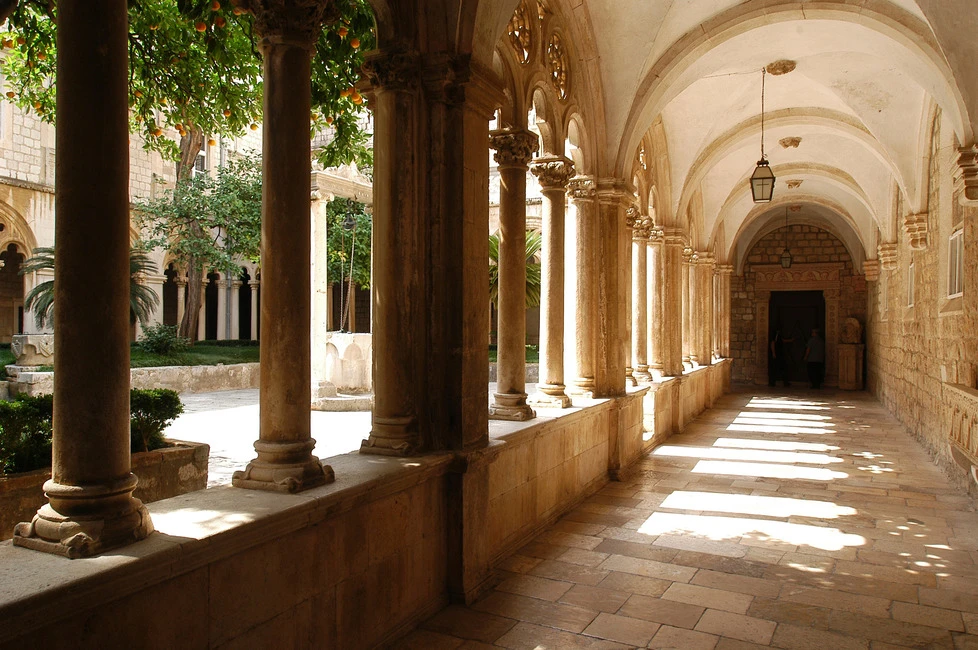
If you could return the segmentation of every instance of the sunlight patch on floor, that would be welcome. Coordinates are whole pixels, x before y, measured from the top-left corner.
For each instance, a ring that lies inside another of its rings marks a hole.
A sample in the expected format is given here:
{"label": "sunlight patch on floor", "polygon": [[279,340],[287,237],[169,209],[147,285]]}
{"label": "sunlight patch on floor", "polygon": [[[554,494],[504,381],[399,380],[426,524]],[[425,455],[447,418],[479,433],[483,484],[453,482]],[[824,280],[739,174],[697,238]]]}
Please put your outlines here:
{"label": "sunlight patch on floor", "polygon": [[790,464],[794,463],[823,464],[843,463],[842,459],[823,454],[800,452],[775,451],[752,449],[743,449],[716,447],[701,447],[670,445],[662,445],[653,451],[654,456],[694,458],[717,460],[748,461]]}
{"label": "sunlight patch on floor", "polygon": [[774,451],[800,451],[821,452],[838,451],[840,447],[818,443],[812,443],[781,441],[758,440],[735,438],[720,438],[714,443],[714,447],[731,448],[756,449],[764,449]]}
{"label": "sunlight patch on floor", "polygon": [[815,422],[803,421],[792,418],[760,418],[752,417],[752,414],[743,414],[734,419],[733,424],[768,426],[779,426],[790,427],[798,429],[806,429],[816,433],[836,433],[835,429],[825,428],[833,425],[827,422]]}
{"label": "sunlight patch on floor", "polygon": [[774,540],[797,546],[808,546],[828,551],[836,551],[848,547],[866,545],[866,539],[859,535],[844,533],[836,528],[807,525],[760,519],[678,514],[655,512],[643,524],[637,532],[649,535],[678,534],[692,534],[715,540],[735,540],[745,537],[763,540]]}
{"label": "sunlight patch on floor", "polygon": [[828,421],[832,420],[832,416],[803,413],[785,413],[774,411],[743,411],[738,414],[738,417],[746,417],[768,419],[788,419],[800,422],[803,421],[810,421],[814,424],[823,424]]}
{"label": "sunlight patch on floor", "polygon": [[753,398],[746,406],[747,408],[768,409],[808,410],[813,410],[817,411],[826,410],[830,410],[830,407],[820,402],[791,401],[785,400]]}
{"label": "sunlight patch on floor", "polygon": [[799,516],[813,518],[830,519],[858,514],[856,509],[826,501],[799,499],[792,498],[706,492],[675,491],[661,503],[659,507],[680,510],[689,510],[746,514],[760,516],[783,517]]}
{"label": "sunlight patch on floor", "polygon": [[734,423],[727,427],[727,431],[738,431],[754,433],[775,433],[799,435],[803,434],[820,435],[836,433],[835,429],[817,429],[805,427],[783,426],[765,425],[759,424],[751,425]]}
{"label": "sunlight patch on floor", "polygon": [[697,474],[709,474],[743,476],[759,478],[771,478],[828,481],[847,478],[849,475],[845,473],[822,468],[800,467],[789,465],[708,460],[700,460],[691,471]]}

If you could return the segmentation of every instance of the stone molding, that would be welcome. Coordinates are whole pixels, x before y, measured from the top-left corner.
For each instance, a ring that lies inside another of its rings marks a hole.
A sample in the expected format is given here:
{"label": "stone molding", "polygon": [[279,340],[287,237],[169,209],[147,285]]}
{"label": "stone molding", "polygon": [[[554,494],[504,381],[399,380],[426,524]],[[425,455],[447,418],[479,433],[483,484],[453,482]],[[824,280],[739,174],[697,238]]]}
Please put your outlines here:
{"label": "stone molding", "polygon": [[418,53],[402,50],[386,50],[373,53],[367,57],[362,67],[363,74],[367,81],[364,92],[371,92],[379,90],[394,91],[413,91],[420,85],[421,75]]}
{"label": "stone molding", "polygon": [[254,16],[254,32],[261,37],[261,48],[274,44],[294,45],[313,51],[323,25],[337,21],[341,15],[339,9],[332,0],[233,0],[233,4],[238,8]]}
{"label": "stone molding", "polygon": [[973,145],[958,149],[958,157],[954,177],[954,185],[955,191],[959,191],[959,200],[962,205],[978,205],[978,145]]}
{"label": "stone molding", "polygon": [[574,174],[574,162],[563,156],[549,156],[536,159],[532,162],[530,171],[537,179],[544,191],[551,190],[565,190]]}
{"label": "stone molding", "polygon": [[495,150],[494,159],[500,168],[513,167],[527,169],[539,146],[539,139],[536,134],[524,129],[501,129],[490,132],[490,149]]}
{"label": "stone molding", "polygon": [[791,283],[791,290],[826,289],[825,283],[840,283],[844,262],[818,264],[795,264],[789,269],[785,269],[778,264],[764,265],[752,265],[752,270],[755,274],[755,291],[765,291],[780,290],[787,283]]}
{"label": "stone molding", "polygon": [[907,215],[904,220],[904,229],[907,235],[909,245],[912,250],[926,250],[928,243],[928,212],[921,212]]}
{"label": "stone molding", "polygon": [[863,271],[866,281],[871,282],[879,281],[881,267],[879,259],[868,259],[863,262]]}
{"label": "stone molding", "polygon": [[729,276],[733,275],[735,270],[733,265],[725,264],[717,264],[716,271],[718,275],[724,275]]}
{"label": "stone molding", "polygon": [[896,242],[885,242],[878,245],[878,256],[880,264],[880,268],[885,271],[891,271],[896,269],[897,263],[897,258],[898,246]]}

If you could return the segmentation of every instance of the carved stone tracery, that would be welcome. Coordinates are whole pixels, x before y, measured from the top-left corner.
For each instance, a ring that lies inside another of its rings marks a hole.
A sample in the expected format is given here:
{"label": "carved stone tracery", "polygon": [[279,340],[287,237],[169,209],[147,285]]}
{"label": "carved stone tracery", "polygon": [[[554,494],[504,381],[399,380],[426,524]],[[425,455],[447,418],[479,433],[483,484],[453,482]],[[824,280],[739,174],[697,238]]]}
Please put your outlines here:
{"label": "carved stone tracery", "polygon": [[527,5],[526,0],[521,0],[514,13],[509,23],[507,30],[508,35],[520,63],[525,64],[529,62],[532,49],[532,33],[530,12]]}
{"label": "carved stone tracery", "polygon": [[562,100],[568,98],[569,86],[569,66],[567,56],[562,44],[560,36],[556,33],[551,35],[547,53],[548,67],[552,84],[557,92],[558,97]]}

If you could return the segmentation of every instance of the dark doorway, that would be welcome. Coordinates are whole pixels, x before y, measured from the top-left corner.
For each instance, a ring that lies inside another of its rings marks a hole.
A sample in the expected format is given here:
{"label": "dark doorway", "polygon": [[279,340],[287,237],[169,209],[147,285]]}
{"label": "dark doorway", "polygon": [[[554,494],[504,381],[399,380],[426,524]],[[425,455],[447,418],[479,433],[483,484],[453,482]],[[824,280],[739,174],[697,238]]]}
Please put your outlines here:
{"label": "dark doorway", "polygon": [[791,381],[808,382],[807,368],[803,360],[806,343],[813,328],[818,328],[824,340],[825,304],[823,291],[775,291],[771,293],[769,313],[769,339],[773,340],[776,332],[781,331],[784,336],[789,377]]}
{"label": "dark doorway", "polygon": [[163,285],[163,293],[162,297],[163,309],[163,324],[170,326],[178,326],[177,319],[178,308],[177,304],[178,292],[176,281],[179,272],[174,268],[174,264],[170,263],[164,273],[166,279]]}
{"label": "dark doorway", "polygon": [[218,283],[220,276],[216,273],[211,273],[207,275],[208,282],[205,287],[205,307],[204,311],[205,321],[205,340],[218,340],[218,294],[219,288]]}
{"label": "dark doorway", "polygon": [[251,340],[251,317],[252,289],[250,285],[251,278],[246,268],[242,268],[242,272],[239,278],[240,282],[238,298],[239,302],[239,340]]}

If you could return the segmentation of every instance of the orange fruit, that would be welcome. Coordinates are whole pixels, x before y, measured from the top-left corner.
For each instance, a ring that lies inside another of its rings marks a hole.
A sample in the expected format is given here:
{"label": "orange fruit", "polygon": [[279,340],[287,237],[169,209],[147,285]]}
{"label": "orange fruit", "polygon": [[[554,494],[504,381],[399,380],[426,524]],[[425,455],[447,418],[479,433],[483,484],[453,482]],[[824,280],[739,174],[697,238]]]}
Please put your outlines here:
{"label": "orange fruit", "polygon": [[209,147],[210,146],[216,146],[217,143],[215,139],[208,139],[207,143]]}
{"label": "orange fruit", "polygon": [[360,41],[358,38],[354,38],[350,40],[350,44],[352,48],[357,49],[360,47]]}
{"label": "orange fruit", "polygon": [[23,37],[18,37],[16,40],[19,45],[22,45],[26,43],[26,39]]}
{"label": "orange fruit", "polygon": [[348,29],[345,27],[340,27],[337,31],[338,35],[342,38],[342,37],[346,37],[348,33]]}
{"label": "orange fruit", "polygon": [[334,122],[334,118],[332,116],[327,116],[325,119],[325,123],[326,121],[327,125],[330,125]]}
{"label": "orange fruit", "polygon": [[158,127],[152,131],[152,135],[158,137],[162,135],[162,131],[163,130]]}
{"label": "orange fruit", "polygon": [[254,123],[250,124],[250,129],[253,130],[253,131],[258,129],[258,125]]}
{"label": "orange fruit", "polygon": [[215,25],[219,28],[224,28],[226,25],[226,20],[221,16],[217,16],[215,19]]}
{"label": "orange fruit", "polygon": [[211,3],[211,7],[212,11],[216,11],[220,10],[221,6],[220,2],[219,1],[215,0]]}
{"label": "orange fruit", "polygon": [[14,98],[16,95],[14,91],[7,91],[5,95],[9,98]]}
{"label": "orange fruit", "polygon": [[358,105],[362,104],[363,98],[359,93],[355,93],[352,97],[352,99],[353,103]]}
{"label": "orange fruit", "polygon": [[195,23],[195,27],[196,31],[201,32],[205,32],[207,29],[207,25],[203,21],[199,21]]}

